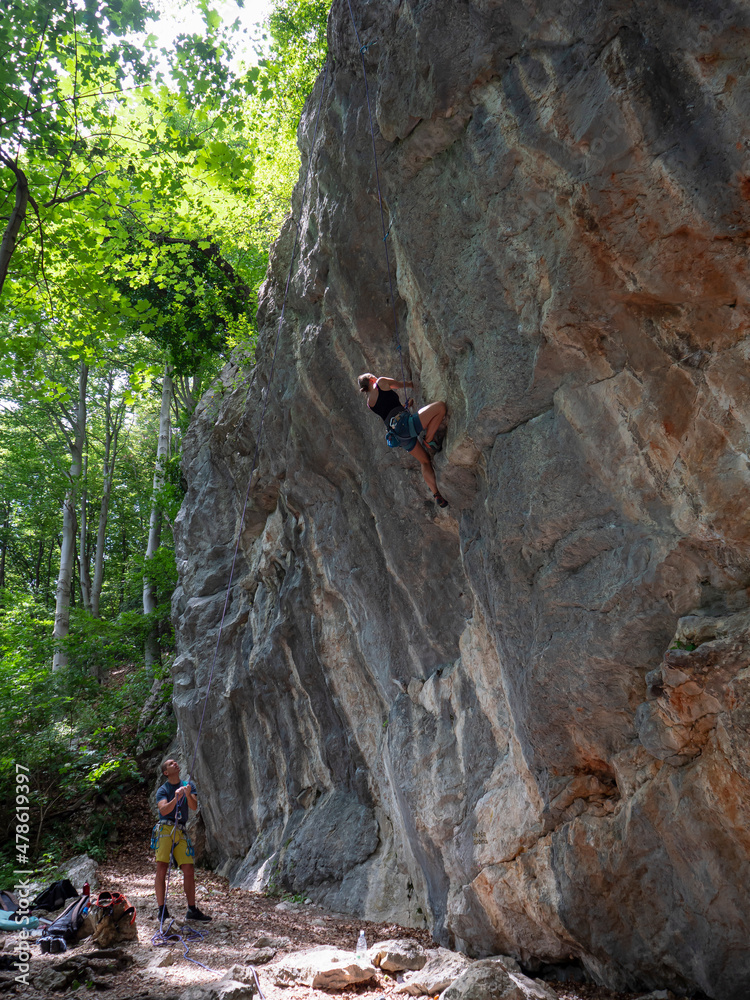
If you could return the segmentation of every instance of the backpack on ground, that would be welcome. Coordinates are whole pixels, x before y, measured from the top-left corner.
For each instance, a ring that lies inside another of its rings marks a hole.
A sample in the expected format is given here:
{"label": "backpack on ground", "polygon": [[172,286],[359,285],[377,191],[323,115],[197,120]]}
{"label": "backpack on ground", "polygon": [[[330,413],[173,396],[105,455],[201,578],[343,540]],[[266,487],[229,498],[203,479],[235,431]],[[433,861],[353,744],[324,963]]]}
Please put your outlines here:
{"label": "backpack on ground", "polygon": [[65,905],[66,901],[71,898],[78,898],[78,892],[68,879],[63,879],[54,882],[42,891],[33,901],[30,905],[30,910],[39,909],[43,909],[49,911],[54,911]]}
{"label": "backpack on ground", "polygon": [[136,910],[122,893],[103,891],[92,904],[91,908],[95,926],[93,934],[93,939],[100,948],[107,948],[118,942],[137,939]]}
{"label": "backpack on ground", "polygon": [[415,416],[402,407],[398,407],[389,413],[386,422],[386,443],[390,448],[405,447],[418,437],[415,421]]}
{"label": "backpack on ground", "polygon": [[93,922],[87,913],[90,901],[89,896],[82,895],[75,900],[50,924],[43,930],[42,939],[51,938],[62,938],[69,945],[74,945],[92,934],[93,928]]}

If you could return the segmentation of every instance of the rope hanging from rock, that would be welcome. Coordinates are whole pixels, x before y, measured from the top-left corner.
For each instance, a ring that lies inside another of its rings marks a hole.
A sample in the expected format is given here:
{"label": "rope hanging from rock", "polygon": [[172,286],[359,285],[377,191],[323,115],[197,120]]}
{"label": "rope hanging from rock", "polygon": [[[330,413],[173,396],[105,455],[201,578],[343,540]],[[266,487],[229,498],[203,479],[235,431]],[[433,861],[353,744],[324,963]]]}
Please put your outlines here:
{"label": "rope hanging from rock", "polygon": [[409,400],[406,383],[402,348],[396,308],[388,245],[388,238],[393,221],[393,216],[387,230],[385,223],[385,217],[380,180],[373,119],[365,60],[365,54],[372,45],[376,44],[376,40],[363,45],[356,24],[351,4],[351,0],[347,0],[352,25],[359,49],[363,72],[366,100],[371,138],[379,208],[389,286],[395,336],[405,397],[404,408],[409,410]]}
{"label": "rope hanging from rock", "polygon": [[[269,373],[258,428],[254,453],[237,534],[226,593],[216,641],[198,733],[196,737],[193,755],[188,773],[188,783],[191,778],[194,768],[223,631],[238,554],[241,536],[258,461],[265,417],[269,399],[282,328],[301,231],[301,213],[304,206],[317,138],[320,115],[328,77],[329,65],[326,59],[324,76],[317,108],[313,135],[300,203],[300,221],[295,220],[295,235]],[[159,932],[152,939],[153,945],[166,945],[180,941],[185,948],[184,958],[205,968],[209,968],[188,955],[189,944],[204,938],[201,933],[192,928],[187,929],[187,942],[182,934],[170,931],[171,924],[166,933],[162,931],[163,909]],[[166,907],[169,885],[170,865],[165,888],[164,906]],[[257,975],[252,969],[260,998],[264,1000]],[[172,847],[174,848],[176,821],[172,834]]]}

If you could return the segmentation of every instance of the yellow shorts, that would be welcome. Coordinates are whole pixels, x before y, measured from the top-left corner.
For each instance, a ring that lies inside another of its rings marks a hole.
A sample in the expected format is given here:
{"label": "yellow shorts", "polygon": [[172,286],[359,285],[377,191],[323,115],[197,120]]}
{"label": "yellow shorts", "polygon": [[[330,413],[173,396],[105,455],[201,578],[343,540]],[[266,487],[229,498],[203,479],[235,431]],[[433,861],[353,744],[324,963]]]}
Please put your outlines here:
{"label": "yellow shorts", "polygon": [[174,830],[174,858],[178,866],[185,864],[194,864],[194,850],[189,838],[184,830],[177,828],[175,831],[173,822],[162,823],[157,821],[152,833],[152,846],[156,851],[156,862],[169,863],[172,851],[172,836]]}

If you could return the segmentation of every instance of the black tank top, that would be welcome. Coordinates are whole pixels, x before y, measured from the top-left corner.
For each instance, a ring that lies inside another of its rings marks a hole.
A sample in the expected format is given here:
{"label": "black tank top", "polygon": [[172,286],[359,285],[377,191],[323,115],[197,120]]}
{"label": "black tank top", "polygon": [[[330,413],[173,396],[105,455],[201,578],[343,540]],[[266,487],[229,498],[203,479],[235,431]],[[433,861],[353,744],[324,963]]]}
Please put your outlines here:
{"label": "black tank top", "polygon": [[374,405],[370,406],[371,410],[381,417],[385,422],[390,413],[396,408],[400,408],[402,404],[398,395],[395,391],[378,389],[378,395]]}

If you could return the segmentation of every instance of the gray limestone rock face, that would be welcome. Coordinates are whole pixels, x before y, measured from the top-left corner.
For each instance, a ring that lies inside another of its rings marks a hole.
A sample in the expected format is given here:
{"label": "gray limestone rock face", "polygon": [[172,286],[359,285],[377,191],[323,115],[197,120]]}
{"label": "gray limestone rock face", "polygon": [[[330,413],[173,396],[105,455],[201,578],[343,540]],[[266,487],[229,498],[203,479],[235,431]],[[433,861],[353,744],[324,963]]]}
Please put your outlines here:
{"label": "gray limestone rock face", "polygon": [[[195,769],[209,859],[237,885],[283,888],[352,915],[431,929],[437,941],[478,958],[503,953],[530,969],[571,965],[616,990],[703,992],[715,1000],[744,1000],[750,993],[750,900],[744,875],[750,861],[750,717],[747,710],[750,585],[750,338],[747,242],[750,187],[748,4],[711,3],[466,0],[352,0],[359,44],[345,3],[336,1],[329,22],[329,71],[315,143],[320,78],[299,127],[302,167],[311,180],[292,197],[301,235],[283,321],[280,313],[296,228],[290,219],[274,248],[260,300],[256,365],[249,371],[230,364],[198,407],[183,445],[187,495],[175,527],[179,584],[175,594],[174,707],[189,760],[198,733],[237,538],[239,547]],[[443,399],[448,406],[447,435],[433,468],[450,508],[436,508],[411,455],[385,447],[383,422],[368,410],[354,380],[363,371],[400,377],[373,168],[360,47],[365,50],[399,333],[417,405]],[[278,343],[253,490],[242,514],[277,335]]]}

